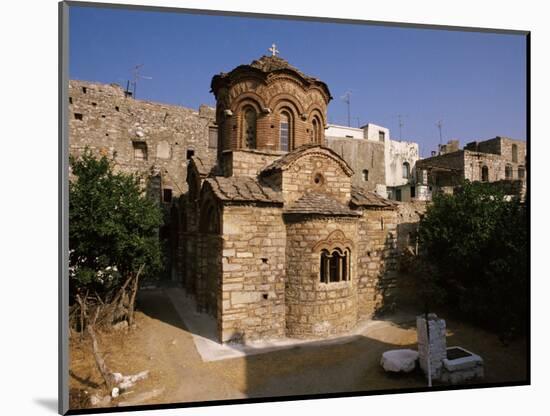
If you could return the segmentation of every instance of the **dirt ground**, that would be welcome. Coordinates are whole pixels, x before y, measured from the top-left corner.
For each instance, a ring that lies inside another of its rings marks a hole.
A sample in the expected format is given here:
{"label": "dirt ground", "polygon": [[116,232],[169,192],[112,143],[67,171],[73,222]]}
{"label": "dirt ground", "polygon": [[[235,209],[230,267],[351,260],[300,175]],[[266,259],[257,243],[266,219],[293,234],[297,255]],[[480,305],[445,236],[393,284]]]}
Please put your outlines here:
{"label": "dirt ground", "polygon": [[[140,294],[136,319],[137,329],[99,334],[100,349],[110,370],[128,375],[149,369],[151,375],[145,380],[139,381],[132,389],[111,402],[108,406],[146,404],[194,402],[252,397],[262,397],[425,387],[427,382],[419,371],[404,375],[389,375],[382,370],[379,363],[381,355],[386,350],[398,348],[416,348],[416,332],[413,313],[405,323],[395,324],[390,318],[368,331],[365,336],[359,336],[344,344],[323,346],[303,344],[286,350],[212,362],[203,362],[195,347],[191,334],[185,327],[163,289],[146,290]],[[524,382],[527,376],[525,340],[517,340],[504,347],[496,335],[459,322],[447,320],[448,335],[447,346],[459,345],[483,357],[485,364],[485,383],[508,382]],[[85,398],[97,392],[105,392],[101,377],[93,360],[90,341],[86,339],[79,341],[78,336],[70,341],[70,375],[71,407],[91,407]],[[158,393],[155,397],[149,397],[152,390]]]}

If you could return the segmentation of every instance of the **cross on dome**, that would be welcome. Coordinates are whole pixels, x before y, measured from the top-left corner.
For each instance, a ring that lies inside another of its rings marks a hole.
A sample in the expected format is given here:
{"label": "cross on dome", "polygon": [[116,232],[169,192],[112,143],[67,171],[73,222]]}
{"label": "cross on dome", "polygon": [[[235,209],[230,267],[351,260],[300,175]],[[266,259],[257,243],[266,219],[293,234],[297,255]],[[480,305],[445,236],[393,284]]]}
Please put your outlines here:
{"label": "cross on dome", "polygon": [[268,52],[269,50],[272,54],[272,56],[276,56],[281,51],[277,50],[276,45],[274,42],[271,47],[272,48],[268,48]]}

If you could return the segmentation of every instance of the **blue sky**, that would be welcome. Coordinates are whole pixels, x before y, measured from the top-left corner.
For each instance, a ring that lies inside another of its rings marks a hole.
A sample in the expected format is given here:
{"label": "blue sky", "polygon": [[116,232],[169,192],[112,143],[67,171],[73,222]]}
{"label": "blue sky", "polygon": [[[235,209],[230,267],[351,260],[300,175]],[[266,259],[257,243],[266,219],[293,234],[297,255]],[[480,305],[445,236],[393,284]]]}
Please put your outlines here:
{"label": "blue sky", "polygon": [[399,139],[398,113],[403,115],[402,139],[419,142],[423,158],[438,146],[439,140],[438,120],[442,121],[443,142],[455,138],[460,139],[462,145],[470,141],[487,139],[500,135],[526,140],[526,41],[523,35],[496,34],[283,20],[78,7],[70,7],[70,78],[125,85],[132,76],[131,68],[137,64],[143,64],[141,73],[153,78],[139,81],[137,98],[198,108],[201,103],[215,105],[214,97],[209,91],[212,76],[268,54],[267,48],[275,41],[282,57],[301,70],[326,82],[334,98],[328,106],[329,123],[347,125],[347,108],[341,97],[346,91],[351,90],[351,122],[353,126],[370,122],[390,128],[392,138]]}

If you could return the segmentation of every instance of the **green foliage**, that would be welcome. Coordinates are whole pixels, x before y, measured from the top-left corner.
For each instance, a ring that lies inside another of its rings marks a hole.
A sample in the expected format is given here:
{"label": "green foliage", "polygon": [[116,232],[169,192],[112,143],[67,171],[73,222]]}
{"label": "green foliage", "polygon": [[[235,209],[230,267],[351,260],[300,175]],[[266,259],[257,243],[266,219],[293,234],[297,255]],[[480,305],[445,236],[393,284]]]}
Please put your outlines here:
{"label": "green foliage", "polygon": [[[419,240],[423,259],[436,267],[426,278],[428,287],[441,289],[438,295],[448,306],[467,318],[503,333],[523,331],[528,311],[527,299],[528,269],[528,226],[526,209],[517,199],[507,200],[499,189],[488,184],[466,182],[455,195],[437,195],[420,223]],[[433,302],[435,298],[427,298],[427,302]]]}
{"label": "green foliage", "polygon": [[136,176],[114,172],[108,158],[95,159],[87,149],[80,159],[70,158],[70,165],[74,180],[69,183],[69,210],[70,286],[72,294],[86,289],[103,297],[107,293],[121,286],[127,277],[136,273],[140,266],[144,264],[143,277],[153,277],[161,267],[161,254],[158,235],[158,228],[162,221],[161,209],[153,201],[141,194]]}

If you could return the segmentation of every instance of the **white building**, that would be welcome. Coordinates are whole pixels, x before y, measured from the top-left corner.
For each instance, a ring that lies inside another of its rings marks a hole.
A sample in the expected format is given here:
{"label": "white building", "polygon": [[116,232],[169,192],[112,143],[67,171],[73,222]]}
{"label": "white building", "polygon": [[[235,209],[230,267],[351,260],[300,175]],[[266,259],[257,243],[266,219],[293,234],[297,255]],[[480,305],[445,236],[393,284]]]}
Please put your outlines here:
{"label": "white building", "polygon": [[328,125],[325,135],[329,144],[331,138],[366,140],[370,142],[383,143],[384,149],[383,155],[384,171],[384,183],[376,184],[376,192],[387,198],[403,201],[408,201],[412,198],[423,198],[417,191],[416,187],[415,168],[416,161],[419,159],[419,148],[418,143],[412,142],[394,140],[390,139],[390,129],[370,123],[358,128],[335,125]]}

